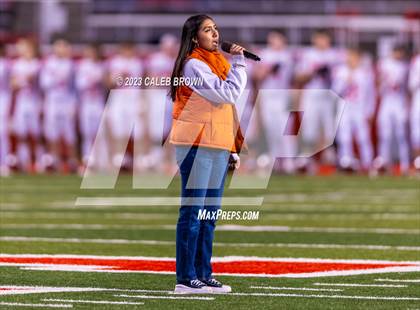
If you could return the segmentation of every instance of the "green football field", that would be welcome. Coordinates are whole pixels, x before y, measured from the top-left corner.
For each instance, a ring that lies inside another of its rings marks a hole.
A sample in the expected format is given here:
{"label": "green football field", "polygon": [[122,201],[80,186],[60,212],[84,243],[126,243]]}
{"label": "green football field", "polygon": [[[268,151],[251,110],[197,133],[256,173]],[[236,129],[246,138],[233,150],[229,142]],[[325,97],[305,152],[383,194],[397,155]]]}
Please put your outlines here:
{"label": "green football field", "polygon": [[317,259],[323,262],[336,261],[356,262],[373,261],[406,262],[418,265],[412,271],[372,273],[321,276],[315,273],[306,277],[219,275],[218,279],[232,286],[233,293],[225,295],[192,295],[180,296],[171,294],[175,284],[175,275],[124,271],[118,272],[77,271],[56,265],[56,270],[39,264],[15,265],[5,257],[53,257],[57,255],[73,258],[100,257],[150,257],[154,259],[175,257],[175,226],[177,218],[177,206],[167,204],[161,205],[142,203],[142,205],[116,204],[76,205],[77,198],[98,197],[104,201],[112,197],[139,197],[147,201],[147,197],[177,197],[179,189],[179,180],[175,179],[167,190],[150,190],[132,189],[132,178],[127,175],[120,176],[115,189],[92,190],[80,189],[81,178],[76,176],[29,176],[19,175],[1,179],[0,238],[0,308],[8,309],[49,308],[98,309],[340,309],[420,309],[420,184],[418,179],[410,178],[381,177],[373,179],[362,176],[339,175],[322,177],[286,176],[272,176],[266,190],[226,190],[225,197],[265,197],[262,206],[225,205],[224,210],[245,211],[260,211],[258,221],[224,220],[218,222],[213,256],[220,258],[233,256],[240,257],[281,258],[306,262]]}

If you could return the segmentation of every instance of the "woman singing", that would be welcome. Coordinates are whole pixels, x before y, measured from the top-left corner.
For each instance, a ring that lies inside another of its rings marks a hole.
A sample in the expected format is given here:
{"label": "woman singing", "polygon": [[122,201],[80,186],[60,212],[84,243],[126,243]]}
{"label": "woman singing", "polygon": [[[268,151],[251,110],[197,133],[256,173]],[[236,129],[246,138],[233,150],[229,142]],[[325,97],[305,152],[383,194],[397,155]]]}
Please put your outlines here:
{"label": "woman singing", "polygon": [[[226,293],[231,291],[230,287],[221,283],[213,277],[211,264],[212,248],[216,219],[212,216],[220,207],[230,158],[239,166],[239,157],[237,156],[243,143],[243,137],[240,131],[236,110],[234,105],[244,90],[247,80],[242,46],[232,45],[230,52],[233,56],[232,66],[218,50],[219,40],[218,28],[211,17],[204,15],[196,15],[189,18],[183,26],[181,44],[172,74],[170,96],[173,103],[173,118],[170,136],[170,143],[175,145],[176,159],[181,173],[181,204],[176,233],[176,280],[175,293],[183,294],[198,293]],[[176,86],[175,81],[182,77],[194,79],[201,78],[202,84],[197,84]]]}

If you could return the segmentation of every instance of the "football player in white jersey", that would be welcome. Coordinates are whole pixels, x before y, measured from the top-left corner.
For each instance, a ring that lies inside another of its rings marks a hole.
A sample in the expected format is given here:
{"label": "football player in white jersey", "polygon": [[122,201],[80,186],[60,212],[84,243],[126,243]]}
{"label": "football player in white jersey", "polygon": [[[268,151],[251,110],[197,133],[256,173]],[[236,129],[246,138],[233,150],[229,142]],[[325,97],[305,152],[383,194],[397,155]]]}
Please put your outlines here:
{"label": "football player in white jersey", "polygon": [[[105,103],[105,69],[101,58],[100,47],[95,44],[88,44],[83,51],[83,57],[77,65],[75,79],[75,83],[78,93],[78,97],[80,101],[79,110],[79,125],[82,138],[81,152],[83,164],[87,165],[92,144],[96,136],[99,126]],[[91,164],[94,165],[93,161]]]}
{"label": "football player in white jersey", "polygon": [[414,167],[418,170],[420,170],[420,53],[418,53],[413,59],[410,70],[409,79],[409,86],[411,91],[412,97],[412,103],[410,115],[411,135],[413,154],[414,152]]}
{"label": "football player in white jersey", "polygon": [[347,59],[346,63],[338,67],[333,74],[333,90],[342,98],[346,101],[345,109],[341,118],[337,134],[339,166],[344,169],[357,169],[358,167],[353,150],[353,135],[355,136],[361,157],[361,166],[365,172],[370,169],[373,158],[373,151],[370,137],[369,122],[373,115],[375,106],[374,96],[372,98],[372,89],[375,87],[373,74],[368,65],[363,63],[361,52],[357,48],[347,50]]}
{"label": "football player in white jersey", "polygon": [[9,152],[9,117],[11,101],[11,95],[9,81],[10,83],[10,63],[6,56],[5,44],[0,43],[0,176],[5,176],[9,174],[9,168],[6,159]]}
{"label": "football player in white jersey", "polygon": [[[310,149],[324,140],[333,141],[335,132],[334,127],[335,118],[333,99],[327,90],[331,88],[331,84],[332,80],[331,75],[333,68],[339,61],[339,54],[331,45],[331,38],[327,31],[323,30],[317,30],[312,37],[312,47],[304,51],[297,66],[296,79],[298,83],[304,86],[301,102],[302,109],[304,114],[301,126],[303,147]],[[330,162],[334,162],[334,152],[330,147],[323,152],[326,161]],[[316,168],[312,159],[309,159],[309,171],[314,173]],[[298,165],[305,166],[308,162],[308,158]],[[324,137],[320,136],[322,132]]]}
{"label": "football player in white jersey", "polygon": [[[279,124],[287,124],[290,115],[291,95],[290,91],[293,69],[293,61],[291,53],[288,48],[286,37],[280,31],[272,30],[267,34],[267,47],[260,52],[262,61],[256,65],[253,73],[254,77],[259,85],[259,94],[261,118],[270,153],[272,158],[276,158],[281,153],[286,154],[285,158],[280,159],[281,165],[280,170],[289,173],[293,172],[294,168],[294,160],[293,158],[296,154],[296,145],[292,145],[285,137],[286,128],[279,128]],[[276,93],[270,92],[270,90],[280,90]]]}
{"label": "football player in white jersey", "polygon": [[18,58],[13,62],[11,70],[11,86],[14,93],[14,106],[12,118],[12,122],[13,132],[17,139],[17,149],[18,161],[14,155],[11,165],[17,164],[22,170],[34,172],[37,168],[38,158],[39,154],[37,151],[40,134],[40,123],[41,99],[39,85],[39,73],[41,65],[40,61],[37,57],[37,51],[34,42],[28,39],[21,39],[17,42],[16,47]]}
{"label": "football player in white jersey", "polygon": [[44,135],[47,141],[49,155],[45,161],[46,165],[56,168],[60,162],[61,156],[61,141],[64,142],[65,151],[67,154],[67,166],[70,170],[75,170],[78,168],[75,150],[76,130],[76,99],[74,85],[74,63],[71,57],[71,46],[64,38],[57,38],[53,43],[53,54],[46,58],[41,71],[40,82],[45,94],[44,110],[44,119],[43,123]]}
{"label": "football player in white jersey", "polygon": [[108,101],[109,105],[108,122],[111,133],[112,141],[111,151],[112,155],[112,164],[117,167],[126,166],[130,166],[129,157],[125,156],[126,144],[133,133],[135,141],[141,139],[144,133],[144,122],[141,121],[142,106],[140,98],[141,93],[138,85],[132,85],[132,83],[136,84],[143,75],[143,65],[137,55],[135,47],[132,43],[127,42],[121,45],[117,54],[110,59],[108,66],[109,75],[108,79],[111,90]]}
{"label": "football player in white jersey", "polygon": [[391,151],[391,146],[394,134],[397,142],[401,173],[405,174],[408,172],[410,163],[409,156],[409,148],[407,128],[408,112],[407,92],[408,72],[408,65],[404,58],[405,54],[404,49],[397,45],[393,50],[391,56],[380,60],[378,64],[379,88],[381,97],[378,118],[377,128],[378,132],[379,142],[378,158],[375,159],[375,168],[379,168],[383,167],[389,170],[392,164]]}
{"label": "football player in white jersey", "polygon": [[[170,129],[170,125],[172,122],[172,104],[165,106],[167,102],[162,94],[166,95],[167,87],[150,86],[145,88],[148,106],[147,113],[147,128],[146,132],[151,144],[151,149],[148,155],[137,162],[140,166],[140,169],[152,166],[163,171],[171,172],[170,161],[170,157],[173,152],[169,152],[169,148],[167,148],[168,152],[162,154],[162,142],[168,136]],[[159,45],[159,50],[151,55],[147,61],[146,76],[151,78],[170,77],[177,53],[178,45],[176,37],[170,34],[166,34],[161,37]]]}

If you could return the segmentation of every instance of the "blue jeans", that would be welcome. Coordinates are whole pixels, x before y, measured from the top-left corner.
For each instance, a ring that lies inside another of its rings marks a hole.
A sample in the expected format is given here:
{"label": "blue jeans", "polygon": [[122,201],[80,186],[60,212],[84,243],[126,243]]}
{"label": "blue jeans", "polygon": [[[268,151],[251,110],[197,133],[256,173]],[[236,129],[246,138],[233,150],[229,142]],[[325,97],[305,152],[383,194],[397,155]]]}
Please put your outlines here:
{"label": "blue jeans", "polygon": [[206,147],[175,146],[175,149],[177,162],[180,170],[182,186],[181,193],[181,206],[179,210],[179,215],[176,232],[176,271],[177,283],[184,283],[196,279],[206,280],[210,279],[212,274],[211,261],[214,232],[216,221],[215,219],[198,219],[199,210],[205,210],[209,212],[216,211],[221,208],[221,203],[227,171],[230,152],[226,150],[205,148]]}

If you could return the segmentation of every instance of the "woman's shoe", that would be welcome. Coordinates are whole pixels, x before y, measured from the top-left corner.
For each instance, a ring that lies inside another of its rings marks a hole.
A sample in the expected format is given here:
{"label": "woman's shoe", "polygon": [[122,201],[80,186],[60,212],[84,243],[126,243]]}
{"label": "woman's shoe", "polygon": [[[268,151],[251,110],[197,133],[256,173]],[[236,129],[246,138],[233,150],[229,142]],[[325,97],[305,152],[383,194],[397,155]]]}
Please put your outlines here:
{"label": "woman's shoe", "polygon": [[176,284],[174,292],[174,294],[206,294],[213,293],[212,289],[204,283],[202,281],[195,279],[197,280],[192,280],[188,282]]}
{"label": "woman's shoe", "polygon": [[231,287],[227,285],[223,285],[222,283],[214,278],[212,278],[208,280],[201,280],[207,287],[211,288],[212,292],[215,293],[229,293],[232,291]]}

